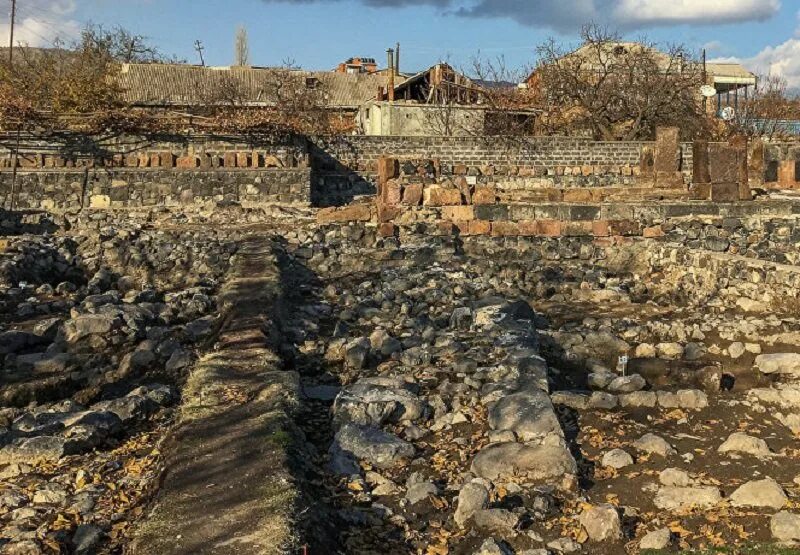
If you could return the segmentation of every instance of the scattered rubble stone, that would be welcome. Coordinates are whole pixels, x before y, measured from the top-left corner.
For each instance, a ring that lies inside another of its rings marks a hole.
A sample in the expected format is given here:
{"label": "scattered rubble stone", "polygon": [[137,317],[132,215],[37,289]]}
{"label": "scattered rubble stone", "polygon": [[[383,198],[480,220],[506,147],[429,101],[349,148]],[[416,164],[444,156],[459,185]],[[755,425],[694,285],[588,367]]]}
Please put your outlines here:
{"label": "scattered rubble stone", "polygon": [[784,511],[780,511],[772,516],[770,520],[770,529],[773,537],[778,540],[784,542],[795,542],[800,541],[800,515]]}
{"label": "scattered rubble stone", "polygon": [[582,513],[579,520],[582,527],[585,529],[590,540],[599,542],[609,539],[615,539],[621,537],[622,534],[619,515],[616,507],[610,504],[605,504],[592,507]]}
{"label": "scattered rubble stone", "polygon": [[660,528],[660,529],[649,532],[643,536],[639,543],[639,548],[642,550],[660,550],[665,549],[670,545],[672,538],[672,531],[668,528]]}
{"label": "scattered rubble stone", "polygon": [[772,454],[767,444],[763,439],[755,437],[739,432],[735,432],[728,437],[718,448],[719,453],[737,452],[752,455],[758,457],[768,457]]}
{"label": "scattered rubble stone", "polygon": [[668,442],[658,435],[651,433],[647,433],[635,441],[632,445],[637,449],[647,453],[651,453],[666,457],[677,454],[677,452]]}
{"label": "scattered rubble stone", "polygon": [[655,506],[661,509],[672,510],[680,509],[690,507],[705,508],[713,506],[722,501],[722,497],[718,489],[712,486],[700,486],[686,487],[664,486],[659,489],[654,501]]}
{"label": "scattered rubble stone", "polygon": [[602,465],[616,469],[620,469],[634,464],[633,457],[622,449],[613,449],[603,454]]}
{"label": "scattered rubble stone", "polygon": [[731,504],[736,507],[770,507],[775,509],[779,509],[785,506],[788,501],[788,499],[780,485],[770,477],[765,479],[747,482],[738,488],[730,495],[729,499]]}

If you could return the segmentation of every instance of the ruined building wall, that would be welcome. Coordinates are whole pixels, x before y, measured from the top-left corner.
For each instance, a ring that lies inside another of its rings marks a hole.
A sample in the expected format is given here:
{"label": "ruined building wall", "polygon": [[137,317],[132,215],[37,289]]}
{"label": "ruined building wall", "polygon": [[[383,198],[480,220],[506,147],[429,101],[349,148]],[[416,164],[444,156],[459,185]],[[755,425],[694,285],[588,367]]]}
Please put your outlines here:
{"label": "ruined building wall", "polygon": [[[244,204],[275,203],[307,203],[310,197],[310,170],[306,168],[232,169],[163,169],[87,168],[83,169],[31,170],[18,172],[14,189],[14,208],[19,209],[72,210],[86,207],[99,208],[121,208],[169,206],[211,201],[240,202]],[[10,208],[12,193],[12,177],[10,171],[1,171],[0,176],[0,207]]]}
{"label": "ruined building wall", "polygon": [[[19,187],[32,188],[26,206],[41,206],[45,198],[34,199],[35,195],[51,195],[70,188],[76,180],[68,172],[79,167],[105,168],[112,174],[121,170],[193,170],[195,179],[203,172],[211,175],[232,170],[274,168],[311,168],[310,178],[298,172],[295,176],[303,180],[290,187],[291,191],[269,192],[269,200],[281,200],[280,195],[293,194],[293,199],[323,205],[347,203],[355,196],[375,193],[375,173],[378,159],[388,155],[404,160],[437,160],[443,173],[464,173],[475,176],[498,176],[512,190],[554,187],[582,188],[615,186],[622,187],[636,186],[644,151],[654,148],[651,142],[598,142],[579,138],[547,137],[523,138],[483,137],[384,137],[350,136],[331,138],[220,136],[188,134],[150,138],[121,136],[107,139],[78,136],[47,138],[22,137],[18,172],[67,172],[58,178],[24,177]],[[15,136],[0,136],[0,183],[6,183]],[[245,177],[226,174],[209,180],[240,186],[257,182],[258,175]],[[681,144],[681,171],[686,181],[690,180],[692,165],[692,148]],[[153,182],[170,182],[171,194],[183,192],[182,174],[165,173]],[[132,197],[159,197],[158,193],[143,192]],[[128,182],[128,177],[112,178]],[[296,194],[307,194],[303,200]]]}
{"label": "ruined building wall", "polygon": [[[270,166],[266,159],[273,158],[272,163],[285,167],[307,166],[307,147],[305,138],[292,136],[254,135],[209,135],[196,133],[176,134],[165,134],[152,136],[126,135],[103,136],[63,133],[45,136],[41,135],[23,134],[19,138],[13,133],[0,134],[0,168],[10,167],[12,151],[19,145],[20,160],[18,165],[23,168],[52,167],[115,166],[137,167],[170,166],[165,161],[170,154],[173,166],[179,158],[194,155],[201,156],[208,155],[211,163],[215,158],[222,165],[241,167],[245,162],[252,166],[252,156],[254,152],[259,153],[261,166]],[[250,159],[236,160],[236,153],[250,154]],[[224,163],[226,156],[230,159],[230,153],[234,153],[233,162]]]}
{"label": "ruined building wall", "polygon": [[[399,160],[437,160],[441,174],[465,174],[478,177],[491,175],[492,181],[502,181],[511,189],[530,189],[554,187],[582,188],[612,186],[635,187],[641,168],[643,150],[653,150],[655,142],[601,142],[578,138],[554,137],[410,137],[345,136],[332,138],[316,138],[310,142],[310,162],[314,170],[314,203],[321,205],[332,205],[351,200],[353,196],[375,193],[377,163],[381,157],[390,156]],[[681,171],[686,182],[690,180],[692,169],[692,146],[684,143],[681,147]]]}

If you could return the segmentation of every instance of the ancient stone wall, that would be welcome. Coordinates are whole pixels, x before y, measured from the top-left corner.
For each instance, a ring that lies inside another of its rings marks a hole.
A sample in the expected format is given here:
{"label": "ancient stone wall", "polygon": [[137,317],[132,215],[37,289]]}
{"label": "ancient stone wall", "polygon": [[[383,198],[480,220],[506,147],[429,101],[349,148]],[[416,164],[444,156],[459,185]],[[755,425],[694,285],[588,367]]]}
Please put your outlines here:
{"label": "ancient stone wall", "polygon": [[[621,193],[636,187],[671,187],[678,191],[692,181],[694,155],[692,145],[663,140],[677,151],[677,156],[656,158],[659,142],[598,142],[580,138],[542,137],[519,139],[503,137],[394,137],[352,136],[305,139],[301,137],[280,138],[193,135],[151,138],[133,137],[98,138],[78,136],[63,136],[47,139],[24,137],[20,144],[20,156],[17,162],[19,170],[59,171],[78,168],[175,169],[211,172],[236,169],[311,168],[310,202],[322,206],[345,204],[360,195],[373,194],[376,190],[376,172],[379,158],[389,155],[401,161],[435,160],[440,175],[465,175],[479,182],[489,180],[501,190],[535,192],[529,200],[597,201],[586,197],[588,193],[572,192],[560,199],[535,198],[542,189],[589,189],[615,186]],[[755,143],[749,147],[754,161],[750,168],[750,187],[793,187],[797,184],[795,167],[796,149],[788,145],[771,144],[763,148]],[[0,135],[0,174],[10,171],[15,137]],[[717,144],[711,144],[707,147],[716,153]]]}
{"label": "ancient stone wall", "polygon": [[70,210],[90,207],[97,208],[123,208],[188,204],[210,201],[224,201],[254,204],[274,202],[287,203],[308,203],[310,199],[310,170],[306,168],[220,169],[209,170],[197,169],[170,169],[87,168],[83,169],[35,170],[18,171],[12,193],[12,174],[8,171],[0,172],[0,206],[10,208],[14,196],[14,208],[21,209]]}
{"label": "ancient stone wall", "polygon": [[645,253],[652,273],[659,273],[663,276],[661,282],[652,282],[655,292],[663,293],[676,301],[696,305],[703,305],[711,302],[718,306],[732,306],[748,312],[761,313],[796,311],[796,300],[800,294],[800,273],[797,266],[781,264],[723,253],[713,253],[705,250],[679,246],[651,244]]}
{"label": "ancient stone wall", "polygon": [[[640,142],[600,142],[578,138],[551,137],[521,138],[495,137],[397,137],[351,136],[332,138],[318,138],[310,142],[310,159],[318,181],[324,185],[316,194],[319,205],[337,204],[337,200],[374,191],[376,171],[379,159],[384,156],[391,156],[401,161],[436,160],[441,174],[464,174],[475,177],[498,176],[512,188],[562,187],[567,188],[582,188],[612,186],[630,187],[635,185],[642,168],[643,152],[654,150],[654,143]],[[680,169],[685,181],[690,179],[692,167],[692,150],[690,145],[680,145]],[[337,186],[344,182],[356,186],[348,197],[347,190]]]}
{"label": "ancient stone wall", "polygon": [[776,143],[767,145],[763,152],[763,161],[764,185],[768,188],[793,189],[800,188],[800,146],[794,143]]}
{"label": "ancient stone wall", "polygon": [[237,135],[207,135],[194,133],[151,136],[122,135],[109,137],[78,134],[60,134],[52,136],[20,135],[19,143],[15,134],[0,134],[0,168],[11,168],[14,149],[19,151],[18,164],[19,168],[50,168],[95,166],[118,167],[173,167],[182,159],[188,168],[193,161],[197,166],[220,167],[301,167],[307,165],[306,154],[308,150],[305,139],[301,137]]}
{"label": "ancient stone wall", "polygon": [[800,254],[797,249],[800,238],[800,221],[797,216],[777,217],[746,217],[721,217],[701,218],[691,217],[665,222],[659,226],[664,235],[657,238],[661,242],[671,245],[731,254],[783,264],[800,264]]}

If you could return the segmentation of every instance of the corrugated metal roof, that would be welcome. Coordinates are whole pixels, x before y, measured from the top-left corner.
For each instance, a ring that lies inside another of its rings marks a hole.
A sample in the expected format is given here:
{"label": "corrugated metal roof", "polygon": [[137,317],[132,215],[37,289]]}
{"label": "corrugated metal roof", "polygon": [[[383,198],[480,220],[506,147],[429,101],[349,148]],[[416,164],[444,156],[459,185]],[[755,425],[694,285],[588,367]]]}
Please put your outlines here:
{"label": "corrugated metal roof", "polygon": [[210,99],[225,95],[225,90],[234,89],[238,98],[246,105],[270,105],[276,103],[279,86],[315,86],[308,79],[317,79],[322,102],[327,106],[337,108],[357,108],[367,101],[375,98],[380,87],[385,87],[389,81],[386,76],[374,74],[352,74],[322,71],[316,72],[276,68],[226,67],[209,67],[173,64],[123,64],[117,77],[119,83],[123,89],[123,100],[131,104],[157,106],[206,104]]}
{"label": "corrugated metal roof", "polygon": [[755,75],[738,63],[706,62],[706,69],[708,73],[715,77],[723,77],[745,79],[754,79]]}

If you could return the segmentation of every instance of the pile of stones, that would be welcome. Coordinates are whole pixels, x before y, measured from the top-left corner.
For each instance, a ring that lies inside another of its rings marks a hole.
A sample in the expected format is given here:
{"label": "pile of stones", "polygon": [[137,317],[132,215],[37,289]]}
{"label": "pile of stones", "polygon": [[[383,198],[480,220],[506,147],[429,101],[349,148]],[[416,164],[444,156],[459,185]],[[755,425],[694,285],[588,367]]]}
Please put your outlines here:
{"label": "pile of stones", "polygon": [[108,225],[65,235],[13,236],[0,259],[0,307],[0,529],[0,545],[5,553],[43,553],[61,549],[85,554],[111,551],[126,541],[126,529],[140,516],[160,474],[163,461],[158,447],[169,425],[187,373],[217,327],[216,292],[236,244],[220,232],[164,232],[135,225]]}

